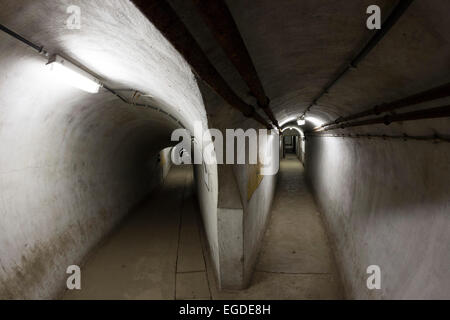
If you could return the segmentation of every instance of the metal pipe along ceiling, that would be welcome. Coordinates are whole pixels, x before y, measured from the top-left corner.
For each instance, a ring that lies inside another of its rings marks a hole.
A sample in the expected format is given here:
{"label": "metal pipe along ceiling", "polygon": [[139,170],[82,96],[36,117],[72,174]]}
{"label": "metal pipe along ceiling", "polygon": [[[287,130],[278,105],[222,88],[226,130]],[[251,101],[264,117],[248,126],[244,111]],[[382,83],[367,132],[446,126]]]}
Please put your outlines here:
{"label": "metal pipe along ceiling", "polygon": [[415,0],[400,0],[396,6],[388,17],[384,22],[382,26],[368,42],[356,55],[351,61],[350,63],[346,63],[339,73],[325,86],[313,100],[313,101],[307,108],[303,113],[304,117],[308,111],[309,112],[313,106],[317,104],[318,100],[332,88],[351,68],[357,68],[358,65],[370,52],[383,38],[397,22],[412,3]]}
{"label": "metal pipe along ceiling", "polygon": [[193,1],[208,27],[225,52],[228,58],[233,64],[249,88],[254,97],[257,99],[259,105],[263,110],[275,126],[279,128],[278,123],[274,116],[272,111],[269,106],[270,101],[265,92],[252,60],[235,22],[231,13],[226,4],[223,0],[210,0],[206,1],[200,0],[193,0]]}
{"label": "metal pipe along ceiling", "polygon": [[420,120],[427,119],[433,119],[437,118],[450,117],[450,105],[445,106],[437,107],[436,108],[424,109],[406,113],[391,115],[386,115],[381,117],[366,119],[367,120],[356,121],[333,125],[321,130],[321,131],[325,131],[337,129],[342,129],[350,127],[363,126],[367,125],[380,124],[384,124],[389,125],[390,123],[402,121]]}
{"label": "metal pipe along ceiling", "polygon": [[197,42],[169,4],[163,0],[146,1],[144,0],[133,0],[133,2],[141,11],[175,47],[190,65],[195,73],[204,81],[231,106],[239,110],[246,116],[254,119],[266,127],[271,129],[271,125],[260,115],[256,111],[254,107],[244,102],[230,87],[209,60]]}
{"label": "metal pipe along ceiling", "polygon": [[372,115],[378,115],[384,112],[388,112],[409,106],[438,99],[443,98],[450,96],[450,83],[437,87],[431,89],[408,97],[385,104],[378,105],[374,107],[361,112],[356,113],[345,117],[341,117],[331,122],[325,124],[319,127],[314,129],[314,131],[319,131],[323,128],[334,126],[341,123],[361,118]]}

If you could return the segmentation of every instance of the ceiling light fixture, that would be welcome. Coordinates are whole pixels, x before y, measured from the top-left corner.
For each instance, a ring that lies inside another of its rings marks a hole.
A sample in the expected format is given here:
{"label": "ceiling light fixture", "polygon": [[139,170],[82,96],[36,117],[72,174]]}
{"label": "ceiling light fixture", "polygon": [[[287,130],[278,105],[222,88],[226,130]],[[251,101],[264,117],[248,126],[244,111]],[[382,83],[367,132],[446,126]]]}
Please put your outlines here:
{"label": "ceiling light fixture", "polygon": [[305,125],[306,122],[305,117],[303,114],[302,116],[297,119],[297,123],[300,127],[301,126]]}
{"label": "ceiling light fixture", "polygon": [[95,77],[86,71],[77,66],[71,62],[64,58],[59,55],[52,55],[48,61],[47,65],[51,71],[57,75],[61,80],[70,85],[77,88],[90,93],[97,93],[102,85],[100,81]]}

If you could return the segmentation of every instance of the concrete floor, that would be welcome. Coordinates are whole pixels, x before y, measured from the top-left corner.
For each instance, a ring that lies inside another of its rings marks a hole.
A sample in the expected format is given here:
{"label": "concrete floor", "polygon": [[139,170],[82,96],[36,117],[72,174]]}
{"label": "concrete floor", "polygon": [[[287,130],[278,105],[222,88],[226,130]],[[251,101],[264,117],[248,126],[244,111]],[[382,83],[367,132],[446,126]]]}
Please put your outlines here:
{"label": "concrete floor", "polygon": [[[247,290],[236,292],[218,292],[213,288],[212,292],[213,298],[224,299],[343,299],[343,292],[334,260],[321,218],[305,182],[303,166],[294,154],[286,154],[286,158],[281,161],[278,182],[267,230],[263,242],[262,248],[251,285]],[[210,281],[214,280],[212,276]]]}
{"label": "concrete floor", "polygon": [[256,270],[250,288],[242,291],[218,291],[210,263],[207,258],[205,242],[200,228],[199,211],[194,193],[193,174],[190,166],[173,167],[166,179],[164,186],[159,190],[134,213],[129,216],[120,227],[93,252],[82,269],[82,290],[66,291],[63,299],[332,299],[342,298],[342,293],[333,259],[322,223],[312,198],[304,183],[303,168],[298,160],[291,154],[280,165],[281,171],[271,217]]}

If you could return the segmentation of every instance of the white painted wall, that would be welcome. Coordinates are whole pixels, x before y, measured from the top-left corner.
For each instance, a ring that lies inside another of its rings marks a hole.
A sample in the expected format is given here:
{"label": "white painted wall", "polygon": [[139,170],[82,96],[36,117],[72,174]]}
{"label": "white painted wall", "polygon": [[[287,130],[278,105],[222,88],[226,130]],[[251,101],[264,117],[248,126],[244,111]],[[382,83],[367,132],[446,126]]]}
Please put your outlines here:
{"label": "white painted wall", "polygon": [[162,180],[164,180],[169,172],[173,164],[171,160],[171,155],[172,147],[170,147],[163,149],[160,153],[160,158],[159,156],[160,161],[161,169],[162,167],[161,174]]}
{"label": "white painted wall", "polygon": [[[306,171],[321,211],[324,215],[335,246],[335,250],[348,296],[360,299],[450,299],[450,294],[450,145],[446,143],[435,143],[428,141],[397,140],[340,138],[315,138],[309,137],[306,144]],[[381,269],[381,290],[368,290],[366,286],[366,268],[370,265],[378,265]]]}
{"label": "white painted wall", "polygon": [[194,165],[194,172],[197,190],[197,195],[201,211],[209,251],[216,274],[217,275],[220,273],[219,256],[218,222],[217,221],[218,217],[217,212],[219,182],[218,179],[217,165],[204,164],[206,165]]}
{"label": "white painted wall", "polygon": [[[270,216],[270,210],[275,192],[277,172],[273,175],[265,175],[251,197],[248,201],[247,191],[248,193],[249,173],[250,165],[234,165],[233,169],[240,192],[243,210],[243,265],[243,287],[249,286],[250,282],[262,244],[262,242]],[[274,161],[279,159],[278,150],[271,149],[273,152],[267,155]],[[264,154],[267,147],[265,142],[258,146],[261,148],[260,152]],[[274,135],[274,140],[279,141],[278,135]]]}
{"label": "white painted wall", "polygon": [[[82,263],[87,252],[120,221],[122,217],[158,183],[163,173],[157,162],[157,155],[160,150],[171,145],[170,134],[179,125],[163,113],[122,103],[111,94],[103,90],[97,95],[88,94],[66,85],[48,73],[45,67],[46,60],[29,48],[1,32],[0,40],[0,298],[55,298],[64,287],[67,265]],[[207,124],[203,103],[195,78],[186,62],[150,23],[127,0],[109,1],[36,1],[30,0],[14,1],[0,0],[0,21],[25,37],[45,47],[51,53],[62,53],[91,70],[113,88],[133,88],[152,96],[145,101],[178,118],[191,131],[195,120]],[[214,225],[214,210],[217,206],[217,175],[213,166],[210,171],[212,184],[210,192],[200,186],[199,197],[210,241],[214,242],[218,232]],[[65,27],[68,5],[80,5],[82,16],[82,29],[70,30]]]}

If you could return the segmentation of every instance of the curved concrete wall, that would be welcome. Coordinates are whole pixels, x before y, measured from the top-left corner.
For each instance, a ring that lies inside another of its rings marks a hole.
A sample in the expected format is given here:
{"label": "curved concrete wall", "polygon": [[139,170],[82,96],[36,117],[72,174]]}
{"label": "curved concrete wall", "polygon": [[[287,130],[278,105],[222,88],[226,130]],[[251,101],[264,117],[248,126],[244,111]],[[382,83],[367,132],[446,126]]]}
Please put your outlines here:
{"label": "curved concrete wall", "polygon": [[[85,255],[130,209],[161,181],[164,169],[158,162],[158,152],[171,144],[170,133],[180,125],[164,113],[151,109],[126,104],[104,90],[94,95],[73,88],[54,78],[45,67],[46,60],[24,45],[3,33],[0,36],[0,191],[0,298],[54,298],[65,284],[67,266],[80,263]],[[62,53],[91,70],[113,88],[132,88],[152,96],[141,100],[163,110],[181,121],[191,131],[195,121],[201,121],[206,128],[206,116],[197,83],[188,65],[172,47],[129,1],[1,1],[0,22],[46,48],[51,53]],[[214,215],[217,187],[217,175],[212,167],[209,192],[199,188],[199,196],[204,215]],[[81,9],[81,30],[70,30],[65,27],[68,5],[78,5]],[[214,238],[214,229],[209,231],[209,237]]]}
{"label": "curved concrete wall", "polygon": [[[450,257],[444,252],[449,239],[435,224],[448,226],[448,188],[445,184],[448,168],[441,164],[448,162],[448,144],[435,145],[431,142],[403,142],[391,139],[363,142],[359,139],[325,138],[311,138],[302,145],[302,156],[310,182],[336,244],[336,250],[350,298],[441,297],[448,295],[449,283],[445,267]],[[311,104],[322,90],[364,46],[375,32],[366,28],[367,8],[370,4],[380,6],[384,20],[397,3],[385,0],[343,1],[315,0],[294,1],[282,0],[278,1],[260,0],[255,4],[239,0],[226,0],[250,54],[267,95],[271,100],[271,107],[280,124],[292,122]],[[450,3],[444,0],[416,0],[388,33],[361,62],[357,68],[349,71],[319,99],[307,115],[324,122],[414,94],[447,83],[450,79],[448,74],[450,58],[449,21],[446,17]],[[249,103],[254,103],[247,87],[206,28],[190,1],[169,0],[207,53],[210,59],[234,90]],[[436,133],[449,136],[449,119],[436,121],[414,121],[397,124],[361,127],[331,133],[430,136]],[[234,127],[241,125],[232,112],[227,112],[222,101],[202,87],[208,113],[219,126],[229,123]],[[368,291],[365,282],[368,263],[381,265],[383,291]],[[426,104],[419,105],[399,111],[404,112],[422,108],[448,105],[448,98]],[[427,226],[444,241],[430,237],[425,229],[416,230],[416,226]],[[247,171],[239,168],[236,175],[244,188]],[[247,226],[258,225],[263,216],[253,215]],[[403,247],[404,257],[389,258],[385,253],[393,251],[395,255]],[[407,229],[414,229],[418,238],[411,241]],[[418,257],[425,252],[428,258],[421,262]],[[311,129],[315,126],[310,122],[303,129]],[[415,198],[426,199],[426,203],[416,202]],[[420,253],[415,252],[414,246],[421,247]],[[428,221],[421,220],[426,214]]]}
{"label": "curved concrete wall", "polygon": [[[218,165],[219,177],[218,222],[220,271],[218,275],[220,289],[246,289],[250,284],[260,250],[265,232],[270,216],[272,202],[275,192],[277,173],[263,175],[264,166],[269,167],[269,161],[278,161],[278,150],[274,150],[271,139],[275,139],[278,145],[279,136],[274,134],[267,140],[258,140],[258,153],[266,156],[265,160],[259,157],[259,164],[225,165],[227,164]],[[247,143],[246,150],[239,150],[248,156],[249,152]]]}
{"label": "curved concrete wall", "polygon": [[[325,217],[332,237],[348,297],[363,299],[450,299],[450,270],[447,265],[450,260],[450,192],[450,144],[445,142],[389,140],[378,139],[308,138],[306,146],[306,170],[322,213]],[[381,290],[369,290],[366,285],[366,281],[369,276],[365,271],[369,265],[378,265],[381,270]]]}
{"label": "curved concrete wall", "polygon": [[[157,152],[171,145],[170,132],[181,125],[166,114],[172,115],[192,132],[197,120],[206,128],[208,121],[197,82],[186,62],[143,15],[128,0],[106,1],[72,0],[15,1],[1,0],[0,22],[54,53],[61,53],[85,66],[113,88],[139,90],[147,95],[139,100],[162,110],[143,108],[125,104],[106,91],[93,96],[64,85],[45,70],[46,59],[4,33],[0,37],[0,297],[53,298],[62,287],[67,265],[77,263],[121,218],[131,207],[160,182],[165,170],[157,161]],[[302,149],[309,179],[333,237],[349,296],[360,298],[415,298],[448,297],[448,217],[448,144],[394,140],[365,140],[323,137],[308,139]],[[342,65],[370,38],[371,32],[365,28],[366,9],[369,4],[379,4],[384,16],[395,4],[389,0],[331,2],[327,0],[279,1],[260,0],[256,6],[245,1],[227,0],[228,4],[259,73],[274,112],[280,123],[295,120]],[[449,1],[416,0],[388,34],[361,63],[356,70],[349,72],[324,96],[308,115],[330,120],[449,82]],[[245,215],[242,220],[242,251],[247,258],[243,272],[250,274],[269,212],[275,181],[273,177],[263,179],[248,200],[249,178],[255,168],[237,165],[234,171]],[[245,84],[196,14],[189,1],[170,0],[225,79],[246,102],[254,104]],[[197,165],[195,169],[199,200],[211,253],[217,274],[220,274],[218,222],[218,179],[216,165]],[[447,120],[412,122],[339,131],[343,133],[417,135],[450,134]],[[251,119],[247,121],[204,85],[200,84],[211,121],[219,128],[258,127]],[[368,292],[364,280],[367,264],[378,264],[382,271],[382,290]],[[81,8],[81,30],[66,28],[67,8],[75,4]],[[442,99],[426,106],[448,105],[449,100]]]}

